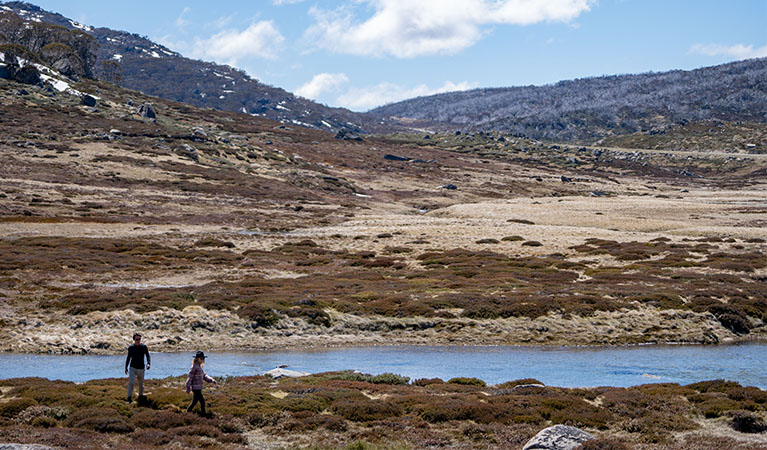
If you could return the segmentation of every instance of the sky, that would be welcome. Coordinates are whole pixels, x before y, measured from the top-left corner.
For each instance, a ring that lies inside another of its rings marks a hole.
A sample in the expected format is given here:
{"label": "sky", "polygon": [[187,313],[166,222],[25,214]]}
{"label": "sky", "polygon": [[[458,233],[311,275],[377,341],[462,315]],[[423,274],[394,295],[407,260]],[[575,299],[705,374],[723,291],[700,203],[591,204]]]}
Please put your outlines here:
{"label": "sky", "polygon": [[102,26],[144,35],[188,57],[225,64],[245,70],[255,79],[325,104],[360,111],[412,97],[472,88],[541,85],[575,78],[679,69],[687,70],[755,57],[767,57],[767,0],[245,0],[142,0],[120,1],[86,0],[27,0],[39,6],[91,26]]}

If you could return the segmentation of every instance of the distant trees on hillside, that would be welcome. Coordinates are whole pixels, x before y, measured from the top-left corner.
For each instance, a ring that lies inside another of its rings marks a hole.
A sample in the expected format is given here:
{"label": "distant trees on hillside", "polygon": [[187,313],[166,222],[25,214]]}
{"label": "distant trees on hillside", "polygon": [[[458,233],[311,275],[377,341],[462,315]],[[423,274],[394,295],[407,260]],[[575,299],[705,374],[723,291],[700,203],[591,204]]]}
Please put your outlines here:
{"label": "distant trees on hillside", "polygon": [[587,141],[611,135],[653,130],[684,122],[714,119],[733,121],[767,122],[767,57],[695,70],[599,77],[560,82],[552,85],[505,88],[481,89],[416,98],[374,109],[370,113],[377,116],[413,118],[447,123],[468,128],[505,131],[537,138]]}

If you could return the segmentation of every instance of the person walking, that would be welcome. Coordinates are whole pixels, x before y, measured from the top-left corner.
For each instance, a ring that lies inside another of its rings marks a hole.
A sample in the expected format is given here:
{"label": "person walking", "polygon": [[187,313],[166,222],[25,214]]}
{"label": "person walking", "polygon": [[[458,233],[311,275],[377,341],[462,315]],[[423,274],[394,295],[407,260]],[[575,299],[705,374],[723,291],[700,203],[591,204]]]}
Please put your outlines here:
{"label": "person walking", "polygon": [[[129,375],[129,379],[127,391],[127,402],[131,404],[132,400],[133,390],[135,382],[138,381],[138,390],[139,398],[144,397],[144,383],[145,371],[150,369],[151,358],[146,345],[141,343],[142,336],[136,332],[133,336],[134,343],[128,347],[128,353],[125,364],[125,373]],[[146,367],[143,363],[146,356]]]}
{"label": "person walking", "polygon": [[192,402],[187,408],[187,412],[191,412],[196,404],[199,402],[202,415],[206,415],[206,405],[205,400],[202,394],[203,385],[203,381],[215,384],[217,384],[216,380],[206,374],[203,368],[206,357],[203,351],[197,351],[194,358],[192,367],[190,369],[187,381],[186,382],[186,393],[193,392],[194,396]]}

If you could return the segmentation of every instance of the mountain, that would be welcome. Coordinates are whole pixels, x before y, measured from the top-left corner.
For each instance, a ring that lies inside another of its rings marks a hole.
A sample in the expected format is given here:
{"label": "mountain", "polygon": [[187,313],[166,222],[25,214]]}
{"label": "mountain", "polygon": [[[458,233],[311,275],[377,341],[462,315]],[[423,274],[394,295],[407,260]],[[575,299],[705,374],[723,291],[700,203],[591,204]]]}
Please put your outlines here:
{"label": "mountain", "polygon": [[[98,45],[95,51],[95,59],[90,66],[93,72],[88,74],[146,94],[201,107],[208,107],[220,110],[247,113],[291,124],[329,131],[348,129],[358,132],[376,130],[376,123],[365,116],[340,108],[332,108],[295,95],[280,88],[270,86],[253,79],[246,73],[229,66],[193,60],[139,35],[107,28],[95,28],[78,23],[57,13],[49,12],[29,3],[13,1],[0,3],[0,13],[14,13],[25,20],[27,24],[46,23],[78,31],[94,38]],[[10,37],[0,34],[0,45]]]}
{"label": "mountain", "polygon": [[369,113],[382,118],[394,118],[403,121],[419,120],[440,123],[449,128],[504,131],[539,139],[592,142],[605,137],[641,132],[662,131],[672,126],[694,121],[716,120],[767,123],[767,57],[687,71],[677,70],[670,72],[598,77],[559,82],[553,85],[469,90],[416,98],[376,108]]}

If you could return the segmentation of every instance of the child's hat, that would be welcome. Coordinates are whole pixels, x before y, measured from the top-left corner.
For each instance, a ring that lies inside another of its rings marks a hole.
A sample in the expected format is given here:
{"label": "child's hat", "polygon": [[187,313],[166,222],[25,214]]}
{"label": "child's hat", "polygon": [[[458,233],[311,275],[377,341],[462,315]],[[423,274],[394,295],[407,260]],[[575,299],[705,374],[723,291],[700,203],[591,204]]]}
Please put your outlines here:
{"label": "child's hat", "polygon": [[195,355],[196,360],[197,358],[201,359],[205,359],[206,357],[203,351],[197,351]]}

